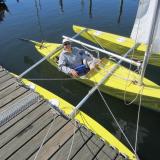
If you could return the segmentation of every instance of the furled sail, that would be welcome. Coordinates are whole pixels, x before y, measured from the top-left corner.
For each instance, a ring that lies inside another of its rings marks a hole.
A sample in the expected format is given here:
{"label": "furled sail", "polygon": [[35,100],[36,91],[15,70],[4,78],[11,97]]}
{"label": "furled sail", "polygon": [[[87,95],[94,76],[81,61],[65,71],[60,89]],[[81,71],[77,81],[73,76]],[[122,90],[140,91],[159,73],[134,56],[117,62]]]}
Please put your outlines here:
{"label": "furled sail", "polygon": [[[153,34],[152,41],[152,48],[151,46],[152,51],[150,52],[155,53],[160,53],[160,1],[158,0],[140,0],[136,18],[134,26],[131,34],[131,38],[135,40],[135,41],[139,43],[143,43],[148,44],[149,40],[150,40],[151,34]],[[154,19],[154,18],[156,18],[155,22]]]}

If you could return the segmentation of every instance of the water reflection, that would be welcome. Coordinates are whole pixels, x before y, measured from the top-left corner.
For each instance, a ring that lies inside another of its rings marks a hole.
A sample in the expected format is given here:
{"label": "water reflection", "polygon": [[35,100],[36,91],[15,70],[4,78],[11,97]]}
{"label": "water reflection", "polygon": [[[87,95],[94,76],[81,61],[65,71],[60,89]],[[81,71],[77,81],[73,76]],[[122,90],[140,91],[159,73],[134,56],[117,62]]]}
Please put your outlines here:
{"label": "water reflection", "polygon": [[121,20],[121,18],[123,11],[123,0],[121,0],[120,7],[119,14],[117,22],[119,24]]}
{"label": "water reflection", "polygon": [[3,21],[5,17],[5,12],[9,12],[9,10],[7,6],[3,0],[0,0],[0,21]]}
{"label": "water reflection", "polygon": [[[89,5],[88,10],[89,18],[93,18],[92,11],[92,0],[89,0]],[[59,0],[60,12],[63,13],[64,13],[64,5],[63,0]],[[84,9],[84,3],[85,5],[84,0],[81,0],[80,3],[81,7],[81,11],[85,10]]]}
{"label": "water reflection", "polygon": [[41,39],[45,40],[44,33],[43,32],[41,23],[40,18],[40,10],[42,9],[41,5],[41,1],[39,0],[35,0],[35,5],[37,17],[38,25],[41,38]]}
{"label": "water reflection", "polygon": [[28,56],[24,56],[24,63],[29,65],[30,66],[34,64],[35,63],[33,59],[32,58]]}
{"label": "water reflection", "polygon": [[81,0],[81,11],[85,10],[84,9],[84,0]]}
{"label": "water reflection", "polygon": [[59,0],[60,10],[62,14],[64,12],[63,5],[63,0]]}
{"label": "water reflection", "polygon": [[93,17],[92,14],[92,0],[89,0],[89,17],[92,18]]}

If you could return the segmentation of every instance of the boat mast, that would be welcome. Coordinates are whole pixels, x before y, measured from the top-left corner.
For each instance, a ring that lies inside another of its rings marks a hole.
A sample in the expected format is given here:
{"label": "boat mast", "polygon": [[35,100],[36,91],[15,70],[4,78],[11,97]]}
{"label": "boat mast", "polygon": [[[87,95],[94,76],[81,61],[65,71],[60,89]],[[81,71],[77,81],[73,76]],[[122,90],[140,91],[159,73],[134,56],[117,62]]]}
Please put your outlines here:
{"label": "boat mast", "polygon": [[151,51],[153,39],[155,28],[158,15],[159,5],[160,1],[159,3],[159,0],[156,0],[156,7],[154,11],[154,15],[152,21],[152,25],[149,36],[149,40],[147,50],[146,50],[144,58],[141,69],[141,74],[139,82],[140,85],[144,84],[143,83],[143,79],[145,74],[146,68],[149,60],[150,54],[151,56]]}

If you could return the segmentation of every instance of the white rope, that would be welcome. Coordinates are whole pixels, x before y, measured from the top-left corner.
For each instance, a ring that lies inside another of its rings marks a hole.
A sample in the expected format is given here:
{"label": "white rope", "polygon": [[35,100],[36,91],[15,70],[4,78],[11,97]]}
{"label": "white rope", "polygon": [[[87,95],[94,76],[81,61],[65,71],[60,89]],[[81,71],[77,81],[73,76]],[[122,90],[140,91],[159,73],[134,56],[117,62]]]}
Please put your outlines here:
{"label": "white rope", "polygon": [[34,160],[36,160],[40,152],[43,147],[44,142],[45,142],[48,135],[52,127],[56,116],[54,116],[54,119],[53,119],[51,124],[48,130],[47,131],[46,135],[45,135],[43,140],[38,151],[37,152],[34,158]]}
{"label": "white rope", "polygon": [[[105,105],[109,111],[111,115],[115,121],[121,132],[130,146],[134,153],[135,153],[135,151],[133,147],[125,134],[122,129],[115,117],[110,108],[105,99],[101,93],[102,92],[98,89],[100,88],[97,89]],[[96,85],[95,78],[94,79],[94,85]]]}
{"label": "white rope", "polygon": [[[100,43],[95,36],[91,34],[91,36],[98,44],[104,51],[105,49]],[[87,33],[87,32],[86,31],[86,33]]]}
{"label": "white rope", "polygon": [[110,108],[106,101],[101,93],[101,92],[98,88],[98,91],[105,105],[109,111],[113,118],[120,130],[123,135],[128,143],[135,154],[136,154],[136,153],[133,147],[125,134],[122,129],[115,117]]}
{"label": "white rope", "polygon": [[[129,103],[126,102],[126,95],[127,91],[126,93],[127,86],[127,82],[126,81],[124,96],[124,102],[126,105],[130,105],[131,104],[135,101],[136,101],[137,98],[139,93],[137,93],[136,97]],[[101,44],[94,35],[90,35],[98,44],[101,48],[105,50]],[[131,66],[132,66],[130,63],[129,67],[129,71],[128,75],[126,79],[123,78],[124,80],[129,81],[129,79],[131,72]],[[133,59],[135,51],[135,49],[134,49],[131,55],[131,59]],[[137,39],[138,32],[137,31],[136,38]],[[135,41],[135,45],[137,42],[138,41]],[[130,80],[132,82],[135,80]],[[112,74],[115,75],[117,74]]]}
{"label": "white rope", "polygon": [[[75,137],[76,127],[77,129],[76,125],[76,121],[75,119],[74,127],[74,131],[72,140],[69,152],[67,158],[67,160],[69,160],[73,147]],[[76,111],[75,114],[76,116]]]}
{"label": "white rope", "polygon": [[[137,148],[138,136],[139,126],[140,116],[141,106],[141,102],[142,98],[141,100],[142,96],[140,93],[140,98],[138,112],[137,120],[136,131],[135,144],[135,151],[137,154]],[[143,93],[143,88],[142,91]]]}

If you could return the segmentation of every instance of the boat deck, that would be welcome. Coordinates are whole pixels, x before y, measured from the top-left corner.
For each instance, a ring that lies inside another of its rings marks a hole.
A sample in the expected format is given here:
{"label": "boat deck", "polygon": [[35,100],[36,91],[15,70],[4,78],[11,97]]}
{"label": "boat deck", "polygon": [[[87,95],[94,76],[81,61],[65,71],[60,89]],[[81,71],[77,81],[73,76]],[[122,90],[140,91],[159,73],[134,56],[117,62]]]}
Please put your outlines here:
{"label": "boat deck", "polygon": [[[4,68],[0,67],[0,160],[25,160],[36,160],[34,159],[42,160],[40,159],[47,160],[47,159],[54,160],[98,160],[122,160],[126,159],[123,155],[119,154],[117,150],[105,143],[101,139],[74,120],[71,120],[66,117],[60,112],[54,109],[53,106],[32,90],[27,87],[20,82],[11,74],[7,71]],[[43,141],[43,147],[41,145]]]}

